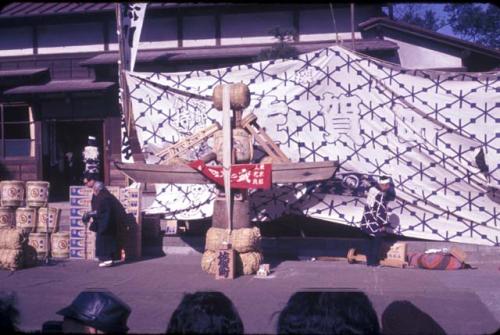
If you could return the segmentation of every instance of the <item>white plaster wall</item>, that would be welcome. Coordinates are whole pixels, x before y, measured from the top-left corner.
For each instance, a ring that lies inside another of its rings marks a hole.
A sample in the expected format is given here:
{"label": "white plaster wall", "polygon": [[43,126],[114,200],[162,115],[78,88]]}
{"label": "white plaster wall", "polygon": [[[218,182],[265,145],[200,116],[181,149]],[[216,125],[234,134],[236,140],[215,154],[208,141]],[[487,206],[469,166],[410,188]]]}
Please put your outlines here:
{"label": "white plaster wall", "polygon": [[[300,37],[300,41],[302,42],[319,41],[332,41],[336,40],[336,34],[334,33],[319,33],[315,34],[301,34]],[[339,32],[338,35],[339,40],[351,40],[352,38],[352,34],[350,31],[349,33],[343,32]],[[354,32],[354,38],[357,39],[361,39],[362,37],[361,33],[359,32]]]}
{"label": "white plaster wall", "polygon": [[401,64],[401,66],[410,69],[426,69],[439,68],[462,67],[462,60],[461,58],[431,49],[407,43],[398,39],[384,37],[384,39],[397,43],[399,47],[398,51]]}
{"label": "white plaster wall", "polygon": [[280,27],[284,30],[292,29],[293,25],[293,21],[292,12],[270,12],[268,13],[228,14],[221,16],[221,45],[234,45],[245,44],[268,43],[273,43],[276,41],[274,37],[270,35],[269,31],[276,27]]}
{"label": "white plaster wall", "polygon": [[183,16],[183,47],[211,46],[216,46],[215,31],[215,16]]}
{"label": "white plaster wall", "polygon": [[65,53],[74,52],[81,52],[104,51],[104,40],[102,32],[102,25],[99,23],[76,23],[74,24],[42,25],[38,27],[38,50],[39,54]]}
{"label": "white plaster wall", "polygon": [[[335,40],[337,31],[340,39],[351,39],[351,16],[349,7],[343,7],[339,8],[333,4],[333,10],[335,21],[335,26],[333,21],[329,5],[328,3],[324,3],[324,9],[306,10],[299,11],[299,37],[300,41],[314,41]],[[361,34],[358,30],[358,23],[364,21],[373,14],[371,6],[367,8],[355,6],[354,26],[355,38],[361,38]]]}
{"label": "white plaster wall", "polygon": [[18,28],[0,28],[0,56],[9,56],[28,55],[33,54],[32,31],[31,27],[22,27]]}

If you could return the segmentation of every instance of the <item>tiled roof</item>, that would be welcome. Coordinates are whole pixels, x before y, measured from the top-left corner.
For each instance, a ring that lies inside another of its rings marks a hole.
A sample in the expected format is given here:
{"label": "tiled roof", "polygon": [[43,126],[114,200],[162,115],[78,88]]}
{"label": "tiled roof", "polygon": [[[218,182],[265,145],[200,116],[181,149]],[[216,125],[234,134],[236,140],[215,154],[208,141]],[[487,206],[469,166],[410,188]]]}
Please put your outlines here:
{"label": "tiled roof", "polygon": [[[261,45],[257,46],[248,46],[214,47],[185,49],[181,48],[172,50],[144,51],[138,51],[137,63],[143,62],[166,61],[170,62],[200,60],[218,59],[244,57],[254,57],[262,50],[270,47],[270,45]],[[355,50],[360,52],[372,50],[394,50],[398,49],[397,44],[391,41],[383,40],[366,40],[355,40]],[[118,52],[103,53],[81,62],[80,65],[89,66],[118,63]],[[301,53],[306,53],[333,45],[333,42],[315,42],[313,43],[301,43],[291,44]],[[350,40],[346,40],[343,45],[350,49],[352,44]]]}
{"label": "tiled roof", "polygon": [[384,17],[375,17],[359,24],[359,27],[363,30],[369,30],[378,26],[382,26],[406,32],[414,35],[418,35],[423,37],[456,46],[457,47],[467,49],[500,59],[500,51],[460,39],[439,33],[414,25],[398,21],[391,20],[390,18]]}
{"label": "tiled roof", "polygon": [[[53,15],[80,14],[102,12],[110,12],[115,10],[115,3],[91,3],[43,2],[38,3],[26,2],[15,2],[7,5],[0,9],[0,18],[14,18],[38,16]],[[148,8],[166,8],[164,9],[186,8],[200,6],[216,6],[227,5],[227,3],[186,3],[180,2],[176,3],[162,2],[157,2],[149,4]]]}
{"label": "tiled roof", "polygon": [[115,82],[95,82],[91,80],[85,79],[79,80],[54,80],[47,83],[43,85],[35,85],[21,86],[14,88],[8,90],[4,92],[4,95],[30,94],[37,93],[48,93],[65,92],[88,91],[96,91],[105,90],[115,85]]}
{"label": "tiled roof", "polygon": [[29,76],[39,74],[48,71],[48,68],[36,68],[32,69],[25,69],[5,70],[0,70],[0,78],[3,79],[7,78],[16,77]]}
{"label": "tiled roof", "polygon": [[[89,65],[95,65],[106,64],[117,63],[119,57],[117,52],[106,52],[80,62],[80,65],[88,66]],[[160,60],[168,57],[172,52],[167,51],[163,50],[139,50],[137,56],[136,62],[152,62]]]}

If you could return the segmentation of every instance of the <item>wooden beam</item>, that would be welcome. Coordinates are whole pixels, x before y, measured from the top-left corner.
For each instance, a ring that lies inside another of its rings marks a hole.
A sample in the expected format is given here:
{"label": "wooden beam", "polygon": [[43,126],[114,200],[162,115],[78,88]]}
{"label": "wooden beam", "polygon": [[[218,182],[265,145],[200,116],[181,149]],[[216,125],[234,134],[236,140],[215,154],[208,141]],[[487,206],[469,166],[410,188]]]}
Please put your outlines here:
{"label": "wooden beam", "polygon": [[4,106],[1,102],[0,104],[0,149],[0,158],[5,158],[5,148],[4,139],[5,135],[4,118]]}
{"label": "wooden beam", "polygon": [[354,3],[352,3],[350,4],[351,20],[351,34],[352,46],[352,50],[355,50],[355,41],[354,24]]}
{"label": "wooden beam", "polygon": [[42,148],[42,122],[40,121],[35,121],[35,158],[37,162],[36,164],[37,166],[37,173],[36,171],[37,176],[37,180],[42,180],[43,178],[43,169]]}

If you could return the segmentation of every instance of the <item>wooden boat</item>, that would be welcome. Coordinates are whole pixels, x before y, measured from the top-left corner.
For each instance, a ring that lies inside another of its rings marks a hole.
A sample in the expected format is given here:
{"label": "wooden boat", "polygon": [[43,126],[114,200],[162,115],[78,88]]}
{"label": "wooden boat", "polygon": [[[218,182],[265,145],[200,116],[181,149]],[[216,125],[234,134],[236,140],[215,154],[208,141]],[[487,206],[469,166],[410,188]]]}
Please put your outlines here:
{"label": "wooden boat", "polygon": [[[124,163],[115,161],[114,163],[117,169],[136,182],[147,183],[163,183],[186,184],[207,184],[214,183],[201,174],[196,170],[186,165],[161,165],[137,163]],[[334,161],[326,161],[322,162],[286,163],[272,164],[272,183],[297,183],[319,181],[331,178],[335,173],[338,167],[338,162]]]}

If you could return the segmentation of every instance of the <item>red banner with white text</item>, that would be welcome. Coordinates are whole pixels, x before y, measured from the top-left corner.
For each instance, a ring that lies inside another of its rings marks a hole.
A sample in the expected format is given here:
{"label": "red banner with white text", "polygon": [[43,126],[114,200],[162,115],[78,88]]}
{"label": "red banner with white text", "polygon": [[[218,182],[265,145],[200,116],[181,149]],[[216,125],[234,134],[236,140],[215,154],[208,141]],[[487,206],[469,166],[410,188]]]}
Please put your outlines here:
{"label": "red banner with white text", "polygon": [[[230,169],[230,182],[231,188],[244,189],[271,189],[272,164],[233,164]],[[189,166],[201,172],[206,177],[221,186],[224,186],[223,171],[223,166],[208,166],[201,160],[190,162]]]}

